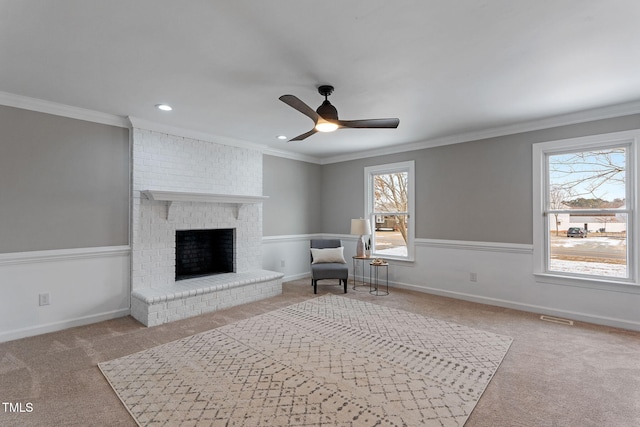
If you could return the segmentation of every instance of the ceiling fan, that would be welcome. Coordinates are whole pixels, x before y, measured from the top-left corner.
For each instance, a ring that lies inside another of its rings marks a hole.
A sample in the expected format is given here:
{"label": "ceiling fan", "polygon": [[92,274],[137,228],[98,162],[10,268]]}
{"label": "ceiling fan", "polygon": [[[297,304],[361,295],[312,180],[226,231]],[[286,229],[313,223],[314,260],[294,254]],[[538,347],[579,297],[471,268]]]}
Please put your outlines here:
{"label": "ceiling fan", "polygon": [[314,126],[311,130],[292,139],[289,141],[299,141],[303,140],[319,131],[322,132],[331,132],[341,128],[397,128],[399,124],[399,118],[368,119],[356,120],[339,120],[337,110],[328,100],[328,96],[333,92],[334,87],[329,85],[322,85],[318,87],[318,91],[325,99],[321,106],[315,111],[310,107],[294,95],[283,95],[278,99],[310,118],[314,121]]}

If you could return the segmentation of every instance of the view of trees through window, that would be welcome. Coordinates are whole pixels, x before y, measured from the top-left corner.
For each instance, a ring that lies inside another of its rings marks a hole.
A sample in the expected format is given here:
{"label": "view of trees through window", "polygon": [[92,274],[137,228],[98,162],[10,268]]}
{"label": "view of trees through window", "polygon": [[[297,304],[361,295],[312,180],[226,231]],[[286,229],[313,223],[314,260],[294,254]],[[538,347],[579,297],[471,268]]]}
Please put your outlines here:
{"label": "view of trees through window", "polygon": [[629,277],[627,254],[627,233],[629,212],[626,205],[627,189],[627,147],[615,147],[603,149],[547,155],[547,170],[546,213],[548,217],[548,270],[560,272],[625,278]]}
{"label": "view of trees through window", "polygon": [[407,256],[408,228],[408,172],[377,174],[373,176],[373,212],[371,222],[374,228],[373,249],[373,254],[384,255]]}

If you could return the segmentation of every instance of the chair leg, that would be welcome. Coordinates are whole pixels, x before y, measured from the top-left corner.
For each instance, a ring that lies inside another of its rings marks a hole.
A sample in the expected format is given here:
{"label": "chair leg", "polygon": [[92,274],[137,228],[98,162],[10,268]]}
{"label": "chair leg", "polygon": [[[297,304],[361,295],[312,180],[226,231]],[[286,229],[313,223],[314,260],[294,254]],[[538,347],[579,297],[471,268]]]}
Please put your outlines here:
{"label": "chair leg", "polygon": [[346,279],[342,279],[342,280],[344,284],[344,293],[347,293],[347,286],[348,288],[347,284],[348,280]]}
{"label": "chair leg", "polygon": [[314,280],[313,282],[314,290],[314,294],[317,294],[317,280]]}

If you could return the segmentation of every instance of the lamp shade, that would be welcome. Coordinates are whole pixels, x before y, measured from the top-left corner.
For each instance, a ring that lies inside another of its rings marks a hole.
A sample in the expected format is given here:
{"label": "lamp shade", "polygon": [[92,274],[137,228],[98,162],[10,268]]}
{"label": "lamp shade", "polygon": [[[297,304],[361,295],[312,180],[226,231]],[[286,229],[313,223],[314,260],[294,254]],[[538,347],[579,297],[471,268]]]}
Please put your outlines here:
{"label": "lamp shade", "polygon": [[371,234],[371,230],[370,223],[368,219],[358,218],[360,219],[351,219],[351,234],[356,235],[367,235]]}

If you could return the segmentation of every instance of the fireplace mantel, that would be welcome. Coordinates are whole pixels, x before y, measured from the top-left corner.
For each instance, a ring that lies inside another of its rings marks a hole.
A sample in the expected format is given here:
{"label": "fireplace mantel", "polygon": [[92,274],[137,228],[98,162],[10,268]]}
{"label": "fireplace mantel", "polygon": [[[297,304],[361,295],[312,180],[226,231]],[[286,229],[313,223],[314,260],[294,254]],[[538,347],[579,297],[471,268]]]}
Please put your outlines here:
{"label": "fireplace mantel", "polygon": [[236,207],[236,218],[238,217],[240,209],[243,205],[261,203],[269,197],[267,196],[238,195],[230,194],[203,193],[176,191],[150,190],[140,191],[148,200],[168,202],[167,219],[169,219],[172,206],[174,202],[192,202],[221,203],[234,204]]}
{"label": "fireplace mantel", "polygon": [[194,192],[169,191],[153,190],[145,190],[141,192],[149,199],[156,201],[164,201],[173,202],[177,201],[188,202],[199,202],[222,203],[244,204],[259,203],[268,198],[268,196],[235,195],[231,194],[198,193]]}

